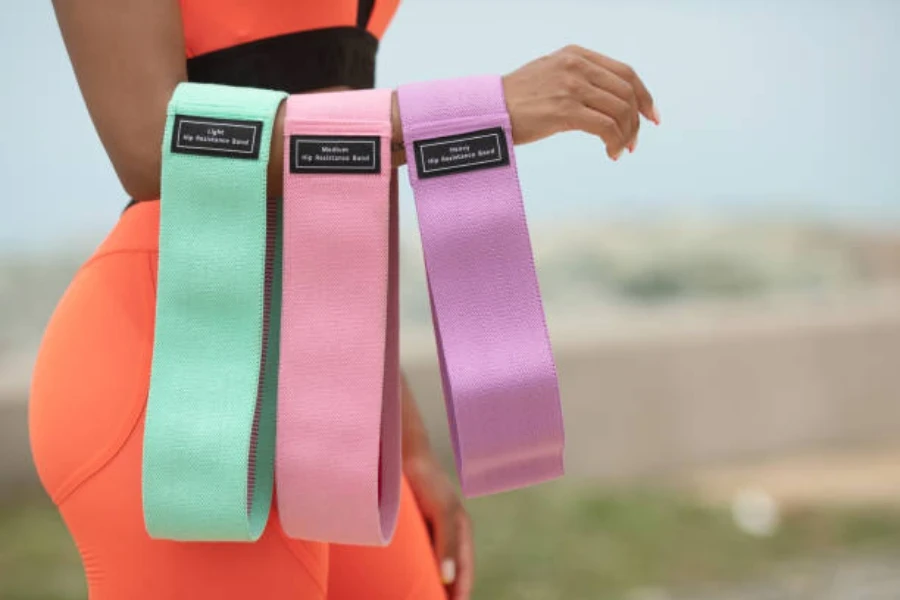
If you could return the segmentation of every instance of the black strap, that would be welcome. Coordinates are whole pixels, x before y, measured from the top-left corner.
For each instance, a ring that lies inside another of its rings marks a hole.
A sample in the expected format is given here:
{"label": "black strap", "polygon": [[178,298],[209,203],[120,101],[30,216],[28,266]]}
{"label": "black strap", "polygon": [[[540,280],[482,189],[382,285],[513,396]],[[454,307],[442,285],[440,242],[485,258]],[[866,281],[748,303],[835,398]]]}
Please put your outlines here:
{"label": "black strap", "polygon": [[375,0],[359,0],[357,26],[362,29],[367,29],[374,8]]}
{"label": "black strap", "polygon": [[375,59],[379,41],[367,31],[356,27],[334,27],[293,33],[257,40],[190,58],[187,62],[188,81],[281,90],[294,94],[328,87],[345,86],[355,89],[373,88],[375,79]]}

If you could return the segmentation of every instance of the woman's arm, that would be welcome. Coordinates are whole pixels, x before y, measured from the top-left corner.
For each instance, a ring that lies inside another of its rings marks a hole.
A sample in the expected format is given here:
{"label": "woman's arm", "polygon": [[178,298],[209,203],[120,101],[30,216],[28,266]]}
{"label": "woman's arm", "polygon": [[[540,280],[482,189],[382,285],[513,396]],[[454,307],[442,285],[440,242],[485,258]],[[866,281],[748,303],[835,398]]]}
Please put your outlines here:
{"label": "woman's arm", "polygon": [[[186,78],[186,62],[180,10],[178,0],[53,0],[60,28],[91,118],[124,189],[134,200],[157,199],[160,193],[161,153],[167,106],[175,87]],[[533,142],[562,131],[582,130],[604,139],[609,157],[618,158],[624,148],[634,149],[639,126],[639,114],[658,122],[653,102],[642,82],[628,66],[574,45],[533,62],[506,77],[504,83],[516,143]],[[275,197],[282,194],[283,147],[282,130],[284,107],[278,113],[273,133],[268,176],[269,195]],[[393,162],[396,167],[405,162],[398,106],[395,99],[393,114]]]}
{"label": "woman's arm", "polygon": [[402,440],[403,460],[406,468],[415,468],[415,463],[420,457],[432,457],[432,450],[427,431],[423,422],[414,396],[404,375],[403,377],[401,394],[402,406],[402,421],[403,425]]}
{"label": "woman's arm", "polygon": [[[54,0],[54,6],[61,31],[83,96],[94,125],[124,189],[133,198],[139,200],[155,199],[160,196],[161,147],[167,115],[167,107],[176,86],[186,80],[186,59],[180,8],[177,0]],[[268,175],[269,196],[280,196],[282,192],[284,106],[277,115],[273,132]],[[395,142],[403,137],[395,102],[394,121]],[[392,153],[396,167],[405,162],[403,151]]]}
{"label": "woman's arm", "polygon": [[122,185],[130,196],[138,200],[159,198],[161,164],[161,147],[168,103],[176,86],[186,79],[186,63],[182,25],[178,0],[53,0],[59,24],[82,94],[95,127]]}
{"label": "woman's arm", "polygon": [[468,515],[452,483],[434,455],[415,399],[404,376],[402,383],[402,428],[403,470],[430,531],[436,559],[450,600],[469,600],[474,579],[474,555],[471,523]]}

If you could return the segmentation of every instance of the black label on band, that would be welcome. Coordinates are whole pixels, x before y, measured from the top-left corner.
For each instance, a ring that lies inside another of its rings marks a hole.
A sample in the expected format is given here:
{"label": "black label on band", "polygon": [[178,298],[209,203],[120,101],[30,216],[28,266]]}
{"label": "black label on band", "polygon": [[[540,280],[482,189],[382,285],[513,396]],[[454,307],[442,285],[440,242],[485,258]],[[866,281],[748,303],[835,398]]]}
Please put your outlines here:
{"label": "black label on band", "polygon": [[290,159],[290,172],[296,174],[300,173],[313,174],[377,174],[381,172],[381,138],[377,136],[332,136],[292,135],[290,139],[291,154]]}
{"label": "black label on band", "polygon": [[510,160],[505,133],[501,127],[497,127],[458,135],[417,141],[414,144],[418,175],[420,179],[436,177],[457,173],[499,167],[509,165]]}
{"label": "black label on band", "polygon": [[179,153],[232,158],[253,159],[259,158],[263,122],[255,120],[239,120],[181,115],[175,115],[171,147],[172,153]]}

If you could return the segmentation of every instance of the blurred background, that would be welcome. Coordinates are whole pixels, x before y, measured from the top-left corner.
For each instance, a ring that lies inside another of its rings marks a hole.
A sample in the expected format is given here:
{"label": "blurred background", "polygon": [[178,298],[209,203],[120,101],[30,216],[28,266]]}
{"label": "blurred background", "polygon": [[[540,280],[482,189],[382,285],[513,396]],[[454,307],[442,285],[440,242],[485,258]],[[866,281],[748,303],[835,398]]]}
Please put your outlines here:
{"label": "blurred background", "polygon": [[[584,45],[634,65],[655,94],[663,126],[644,125],[637,152],[611,164],[598,140],[572,133],[518,149],[520,171],[562,389],[567,429],[567,478],[535,488],[469,502],[476,526],[479,600],[813,600],[900,599],[900,115],[900,2],[888,0],[406,0],[379,53],[379,85],[478,73],[504,73],[569,43]],[[48,2],[3,0],[0,26],[0,111],[7,115],[0,138],[0,178],[4,183],[0,221],[0,599],[84,599],[80,561],[64,527],[36,483],[27,444],[27,392],[31,367],[44,325],[70,277],[112,225],[126,201],[84,109]],[[403,360],[440,452],[451,462],[411,194],[403,177]]]}

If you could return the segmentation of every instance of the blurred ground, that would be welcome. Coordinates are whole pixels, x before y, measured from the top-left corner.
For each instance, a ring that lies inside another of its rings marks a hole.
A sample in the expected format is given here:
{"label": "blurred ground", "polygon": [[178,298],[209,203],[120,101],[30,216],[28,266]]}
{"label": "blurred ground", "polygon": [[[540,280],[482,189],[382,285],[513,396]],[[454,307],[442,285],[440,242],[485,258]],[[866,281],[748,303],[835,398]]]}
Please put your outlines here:
{"label": "blurred ground", "polygon": [[[494,498],[473,506],[477,522],[482,524],[479,534],[481,565],[479,598],[548,600],[713,598],[724,600],[782,598],[806,598],[813,590],[838,592],[830,586],[836,572],[852,564],[861,565],[893,556],[900,548],[900,514],[891,510],[864,509],[846,510],[824,506],[797,508],[785,514],[779,528],[769,537],[755,537],[738,530],[728,507],[711,505],[691,497],[670,492],[624,490],[608,492],[561,488],[523,493],[519,499]],[[858,587],[836,596],[812,595],[817,600],[828,598],[846,600],[862,598],[863,589]],[[779,595],[740,595],[741,590],[780,589]],[[785,573],[804,576],[785,582]],[[894,579],[900,574],[895,565]],[[900,585],[894,592],[900,597]]]}
{"label": "blurred ground", "polygon": [[[709,504],[688,494],[658,489],[607,489],[565,482],[470,502],[476,529],[478,556],[477,600],[894,600],[900,596],[900,511],[884,508],[794,507],[783,516],[781,526],[769,537],[752,537],[735,526],[729,507]],[[86,598],[79,559],[56,512],[42,496],[25,492],[16,499],[7,499],[0,509],[0,598],[7,600],[73,600]]]}
{"label": "blurred ground", "polygon": [[714,503],[728,502],[743,490],[754,489],[764,490],[780,507],[788,508],[827,505],[831,507],[860,508],[880,506],[884,508],[900,507],[900,446],[891,445],[886,447],[865,448],[852,451],[809,452],[773,458],[750,464],[739,464],[698,470],[686,477],[689,485],[703,497]]}

